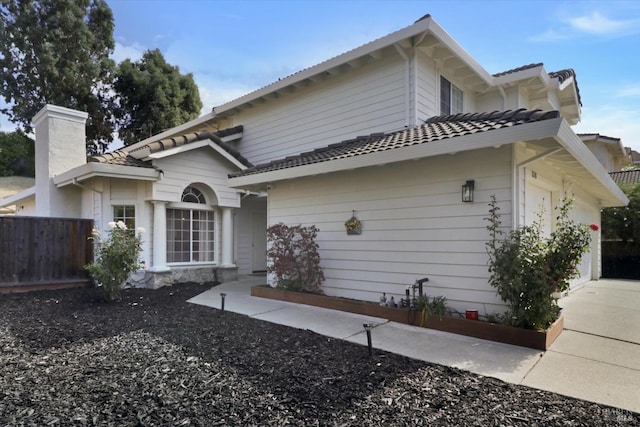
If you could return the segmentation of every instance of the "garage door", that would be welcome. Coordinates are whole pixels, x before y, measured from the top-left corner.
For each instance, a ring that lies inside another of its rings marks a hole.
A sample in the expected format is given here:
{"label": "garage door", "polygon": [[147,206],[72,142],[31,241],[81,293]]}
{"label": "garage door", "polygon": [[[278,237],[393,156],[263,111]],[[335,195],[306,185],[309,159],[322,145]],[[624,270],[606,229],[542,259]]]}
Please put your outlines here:
{"label": "garage door", "polygon": [[[584,204],[578,201],[574,204],[569,217],[577,223],[586,224],[590,224],[596,222],[596,219],[592,209],[589,208]],[[592,278],[592,274],[593,256],[591,251],[583,256],[582,260],[579,266],[580,275],[579,279],[576,279],[572,284],[584,283]],[[597,242],[592,242],[591,250],[594,251],[594,249],[597,245]]]}
{"label": "garage door", "polygon": [[530,226],[533,222],[538,221],[539,217],[542,219],[541,223],[542,235],[545,237],[549,237],[552,230],[552,213],[551,191],[542,188],[529,181],[528,181],[525,188],[525,224]]}

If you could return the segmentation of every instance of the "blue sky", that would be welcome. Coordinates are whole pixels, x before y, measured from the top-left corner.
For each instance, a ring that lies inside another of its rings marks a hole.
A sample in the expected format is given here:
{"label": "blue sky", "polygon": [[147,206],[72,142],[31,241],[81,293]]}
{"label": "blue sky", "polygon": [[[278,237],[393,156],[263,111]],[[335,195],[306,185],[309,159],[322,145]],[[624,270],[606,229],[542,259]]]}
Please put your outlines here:
{"label": "blue sky", "polygon": [[149,0],[107,0],[114,13],[116,48],[114,59],[120,61],[127,57],[137,60],[146,49],[160,48],[169,63],[179,66],[182,73],[193,72],[204,105],[203,112],[302,69],[409,25],[422,16],[428,13],[491,74],[531,63],[543,62],[549,72],[571,67],[575,70],[583,103],[582,123],[573,128],[578,132],[597,132],[609,136],[622,138],[624,144],[640,151],[640,1],[483,1],[479,0],[453,1],[361,1],[357,0],[333,1],[290,0],[285,1]]}

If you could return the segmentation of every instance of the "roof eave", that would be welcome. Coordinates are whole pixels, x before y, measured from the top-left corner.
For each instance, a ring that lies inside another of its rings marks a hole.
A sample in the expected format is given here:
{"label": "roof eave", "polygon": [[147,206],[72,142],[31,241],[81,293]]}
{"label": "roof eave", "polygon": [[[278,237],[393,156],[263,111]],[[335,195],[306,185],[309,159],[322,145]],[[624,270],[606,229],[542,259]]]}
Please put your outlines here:
{"label": "roof eave", "polygon": [[573,131],[567,122],[563,121],[558,133],[556,140],[593,176],[602,187],[604,191],[600,191],[600,202],[602,207],[626,206],[630,201],[625,194],[613,180],[599,161],[577,135]]}
{"label": "roof eave", "polygon": [[216,114],[221,115],[258,99],[329,71],[339,66],[362,57],[373,54],[378,51],[409,39],[412,45],[414,44],[413,38],[427,33],[431,34],[450,49],[489,85],[493,82],[493,77],[470,55],[441,27],[432,18],[428,17],[418,21],[412,25],[392,33],[318,64],[305,69],[227,103],[215,107]]}
{"label": "roof eave", "polygon": [[106,177],[126,179],[132,179],[146,181],[155,181],[160,180],[161,172],[155,169],[149,168],[144,168],[91,162],[67,171],[52,178],[53,182],[58,188],[73,184],[75,182],[79,182],[96,177]]}
{"label": "roof eave", "polygon": [[122,151],[129,152],[133,151],[148,144],[156,141],[174,136],[177,134],[182,134],[187,133],[192,129],[199,127],[209,122],[213,122],[216,116],[215,112],[212,111],[199,117],[177,126],[157,134],[128,146],[121,148]]}
{"label": "roof eave", "polygon": [[229,178],[229,187],[240,188],[315,175],[378,165],[460,152],[512,143],[519,141],[551,137],[556,135],[562,119],[558,118],[524,124],[470,135],[466,135],[434,141],[417,145],[357,156],[267,172]]}
{"label": "roof eave", "polygon": [[240,170],[244,170],[248,168],[229,153],[209,138],[202,140],[172,148],[148,154],[148,155],[143,161],[159,159],[190,151],[204,147],[208,147],[224,158],[235,166]]}
{"label": "roof eave", "polygon": [[0,200],[0,207],[10,206],[18,203],[24,200],[31,198],[35,196],[36,187],[34,186],[26,189]]}

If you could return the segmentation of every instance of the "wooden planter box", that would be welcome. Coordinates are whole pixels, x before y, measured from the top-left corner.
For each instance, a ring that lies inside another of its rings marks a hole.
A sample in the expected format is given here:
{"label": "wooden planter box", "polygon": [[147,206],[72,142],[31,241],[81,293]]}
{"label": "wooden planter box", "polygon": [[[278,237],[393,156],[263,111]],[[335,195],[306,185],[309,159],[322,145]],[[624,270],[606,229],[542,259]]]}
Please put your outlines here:
{"label": "wooden planter box", "polygon": [[429,316],[421,326],[421,312],[404,308],[394,308],[381,306],[375,303],[357,300],[305,293],[285,291],[263,285],[251,287],[252,296],[303,304],[388,319],[388,320],[483,339],[542,350],[547,350],[563,330],[563,317],[561,316],[545,331],[539,331],[506,326],[489,322],[442,316]]}

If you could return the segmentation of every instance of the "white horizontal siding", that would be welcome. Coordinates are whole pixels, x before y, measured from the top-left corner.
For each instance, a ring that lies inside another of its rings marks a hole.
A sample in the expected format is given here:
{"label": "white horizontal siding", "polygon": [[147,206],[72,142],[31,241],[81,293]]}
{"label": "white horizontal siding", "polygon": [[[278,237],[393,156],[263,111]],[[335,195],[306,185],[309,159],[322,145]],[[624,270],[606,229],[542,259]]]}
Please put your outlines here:
{"label": "white horizontal siding", "polygon": [[172,156],[159,159],[155,161],[155,165],[163,171],[163,179],[154,183],[152,196],[154,200],[163,200],[173,202],[179,202],[183,191],[188,185],[195,183],[203,183],[213,190],[217,198],[217,204],[221,206],[239,207],[239,197],[236,190],[227,187],[227,179],[229,173],[237,171],[237,168],[224,159],[220,158],[211,148],[204,147],[200,149],[183,152]]}
{"label": "white horizontal siding", "polygon": [[[485,244],[489,237],[484,218],[488,215],[488,203],[493,193],[497,195],[503,216],[509,216],[511,204],[511,152],[509,147],[503,147],[374,167],[275,184],[269,195],[269,224],[279,223],[315,225],[321,230],[317,238],[326,279],[323,288],[327,294],[376,301],[382,292],[399,296],[404,295],[404,289],[418,278],[427,276],[430,280],[425,288],[431,296],[447,296],[450,306],[457,309],[476,308],[484,313],[496,311],[501,306],[495,291],[488,283],[488,270]],[[353,209],[362,223],[362,234],[357,236],[345,235],[344,222],[351,217]],[[461,203],[461,186],[467,179],[475,179],[475,203]]]}
{"label": "white horizontal siding", "polygon": [[424,53],[418,50],[416,54],[416,59],[418,64],[417,75],[417,109],[418,125],[428,118],[438,114],[436,87],[436,76],[435,65],[432,59],[427,57]]}
{"label": "white horizontal siding", "polygon": [[404,126],[405,114],[405,76],[404,65],[399,56],[392,56],[312,85],[308,87],[299,87],[292,93],[240,112],[234,116],[234,124],[244,126],[243,138],[238,147],[246,158],[257,164],[296,154],[360,135],[400,129]]}

